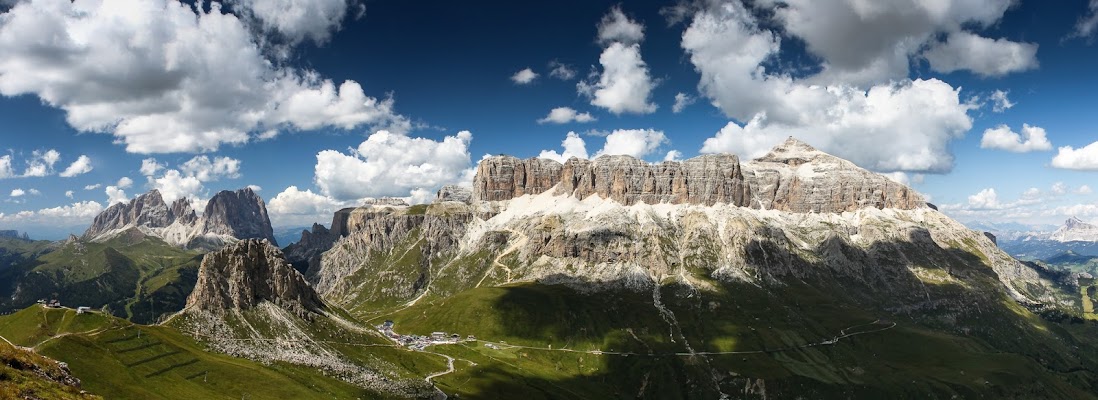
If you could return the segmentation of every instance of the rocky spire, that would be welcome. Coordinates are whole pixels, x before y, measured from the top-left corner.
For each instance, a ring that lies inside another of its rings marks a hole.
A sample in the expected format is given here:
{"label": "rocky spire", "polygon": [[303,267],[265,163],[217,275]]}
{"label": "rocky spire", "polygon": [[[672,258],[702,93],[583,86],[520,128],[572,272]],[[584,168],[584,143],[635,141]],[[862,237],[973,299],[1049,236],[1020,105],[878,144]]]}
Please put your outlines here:
{"label": "rocky spire", "polygon": [[194,290],[187,300],[187,309],[218,312],[236,309],[251,309],[263,302],[270,302],[301,316],[307,313],[320,313],[325,307],[319,297],[300,274],[287,263],[281,251],[267,240],[247,239],[226,246],[220,250],[206,254],[202,261]]}
{"label": "rocky spire", "polygon": [[217,194],[208,202],[203,215],[204,223],[204,232],[230,236],[240,239],[266,239],[277,246],[264,202],[250,187],[234,191],[222,191]]}

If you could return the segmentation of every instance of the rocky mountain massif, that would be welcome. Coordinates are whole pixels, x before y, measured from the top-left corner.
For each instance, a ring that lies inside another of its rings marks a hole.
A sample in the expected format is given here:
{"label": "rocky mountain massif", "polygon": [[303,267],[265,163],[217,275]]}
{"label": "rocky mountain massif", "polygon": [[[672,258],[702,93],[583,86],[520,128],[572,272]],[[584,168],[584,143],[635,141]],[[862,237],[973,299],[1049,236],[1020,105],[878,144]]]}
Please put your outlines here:
{"label": "rocky mountain massif", "polygon": [[[990,237],[969,229],[928,206],[914,190],[791,139],[761,158],[744,163],[730,155],[708,155],[685,161],[650,164],[623,155],[559,162],[498,156],[482,160],[469,197],[453,187],[441,191],[435,204],[414,206],[373,204],[337,213],[332,231],[314,230],[315,246],[298,246],[290,260],[307,263],[305,275],[325,301],[364,319],[390,318],[423,334],[436,330],[466,332],[550,351],[547,342],[588,349],[625,348],[640,353],[697,354],[687,359],[611,361],[598,370],[577,369],[571,377],[548,381],[511,368],[475,367],[453,379],[489,373],[509,377],[477,387],[450,387],[463,397],[496,393],[529,394],[531,390],[568,395],[560,387],[583,387],[591,381],[609,382],[609,389],[588,389],[607,397],[845,397],[904,392],[948,397],[976,394],[1015,398],[1031,392],[1073,397],[1098,384],[1090,365],[1098,354],[1076,334],[1051,326],[1060,315],[1080,312],[1079,290],[1060,274],[1019,262],[998,249]],[[1012,354],[1010,371],[966,370],[967,377],[939,387],[934,382],[946,379],[923,358],[884,354],[912,344],[937,349],[924,355],[947,362],[978,366],[1002,363],[980,354]],[[891,331],[867,347],[814,348],[843,340],[851,329]],[[748,354],[774,352],[759,359],[719,355],[740,348]],[[537,389],[507,384],[508,379],[526,382]],[[1074,352],[1066,343],[1080,344],[1089,350]],[[1069,370],[1084,371],[1071,378],[1060,374]],[[1062,332],[1049,338],[1045,330]]]}
{"label": "rocky mountain massif", "polygon": [[[790,139],[760,159],[744,162],[731,155],[708,155],[685,161],[653,164],[622,156],[557,162],[501,156],[482,160],[472,188],[444,187],[433,204],[410,205],[389,199],[335,212],[330,229],[317,225],[302,234],[302,240],[280,252],[267,240],[241,240],[203,257],[185,309],[157,328],[159,343],[170,342],[172,332],[185,332],[207,349],[260,362],[272,371],[311,378],[304,390],[332,383],[310,374],[319,371],[380,397],[530,398],[1095,398],[1098,386],[1098,327],[1093,318],[1094,282],[1015,260],[997,247],[990,237],[965,227],[928,206],[914,190]],[[151,224],[177,225],[180,213],[170,211],[175,221],[131,206],[116,218],[125,229],[104,243],[75,241],[54,252],[101,255],[123,266],[137,257],[116,249],[149,248]],[[174,382],[197,391],[208,389],[186,359],[126,379],[152,384],[183,365]],[[59,340],[75,353],[107,347],[132,337],[121,331],[100,345],[92,334]],[[132,265],[110,276],[158,279]],[[72,372],[86,381],[97,372],[85,364]],[[126,363],[185,354],[198,354],[180,349]],[[141,199],[140,209],[161,209],[153,199]],[[122,359],[116,350],[98,356]]]}
{"label": "rocky mountain massif", "polygon": [[127,202],[116,203],[100,213],[83,235],[84,239],[100,242],[117,236],[131,229],[135,229],[147,235],[159,238],[170,244],[185,248],[211,250],[240,239],[260,238],[275,241],[266,208],[262,199],[249,188],[234,191],[221,191],[209,200],[201,216],[197,215],[188,199],[182,198],[175,201],[169,206],[156,188]]}
{"label": "rocky mountain massif", "polygon": [[194,290],[188,298],[185,309],[168,323],[202,341],[216,351],[265,363],[285,362],[318,369],[326,373],[365,388],[403,397],[424,397],[434,392],[421,380],[408,378],[408,372],[329,343],[352,343],[357,346],[385,346],[386,339],[362,334],[355,324],[336,313],[332,313],[300,273],[288,263],[280,250],[267,240],[247,239],[226,246],[220,250],[206,254],[202,262]]}

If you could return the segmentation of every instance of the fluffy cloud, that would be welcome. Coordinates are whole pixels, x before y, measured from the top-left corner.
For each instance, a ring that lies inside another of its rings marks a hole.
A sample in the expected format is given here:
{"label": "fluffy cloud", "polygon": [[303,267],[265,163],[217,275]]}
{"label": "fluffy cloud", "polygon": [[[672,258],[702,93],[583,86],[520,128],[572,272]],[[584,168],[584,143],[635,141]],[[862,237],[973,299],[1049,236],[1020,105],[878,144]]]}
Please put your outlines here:
{"label": "fluffy cloud", "polygon": [[1093,191],[1089,186],[1084,184],[1079,187],[1075,192],[1075,193],[1083,195],[1085,195],[1093,193]]}
{"label": "fluffy cloud", "polygon": [[314,222],[325,222],[330,219],[336,210],[354,205],[355,201],[339,201],[327,196],[315,193],[310,190],[299,190],[297,186],[290,186],[270,200],[267,205],[273,224],[281,226],[310,224]]}
{"label": "fluffy cloud", "polygon": [[[642,159],[654,153],[660,146],[669,142],[664,133],[653,129],[617,129],[605,136],[605,143],[602,149],[596,152],[591,158],[596,158],[603,155],[627,155]],[[552,159],[562,163],[573,157],[588,159],[585,141],[576,132],[569,132],[562,142],[563,154],[550,150],[544,150],[539,154],[540,158]],[[675,158],[682,155],[676,151],[672,151],[663,159]]]}
{"label": "fluffy cloud", "polygon": [[1002,150],[1019,153],[1038,151],[1046,151],[1052,149],[1052,145],[1047,138],[1045,130],[1039,127],[1024,124],[1022,130],[1021,134],[1013,132],[1009,127],[1003,125],[985,130],[981,142],[981,148]]}
{"label": "fluffy cloud", "polygon": [[14,197],[12,198],[24,196],[26,193],[23,189],[17,188],[13,189],[10,193],[10,197]]}
{"label": "fluffy cloud", "polygon": [[654,112],[658,107],[650,101],[651,93],[656,84],[650,76],[646,63],[642,60],[640,52],[640,42],[644,39],[643,26],[627,17],[619,8],[615,7],[603,18],[598,27],[599,42],[605,46],[599,60],[603,70],[597,81],[582,81],[577,84],[577,88],[580,93],[591,98],[591,104],[608,110],[615,114],[627,113],[646,114]]}
{"label": "fluffy cloud", "polygon": [[[767,64],[780,52],[780,36],[760,27],[756,19],[737,1],[696,11],[682,38],[682,45],[701,77],[698,89],[728,116],[747,123],[731,122],[713,137],[704,142],[702,153],[731,152],[750,158],[760,156],[791,135],[806,141],[821,149],[877,171],[946,172],[952,168],[953,157],[948,148],[948,142],[964,135],[973,125],[967,112],[976,106],[960,101],[959,91],[937,79],[894,82],[870,87],[867,91],[847,84],[820,85],[784,74],[767,72]],[[785,10],[785,19],[810,17]],[[831,15],[829,10],[819,17]]]}
{"label": "fluffy cloud", "polygon": [[1055,182],[1051,187],[1051,192],[1057,195],[1062,195],[1067,193],[1069,187],[1065,183],[1061,182]]}
{"label": "fluffy cloud", "polygon": [[564,162],[573,157],[584,159],[588,158],[585,141],[579,135],[574,132],[568,132],[567,136],[562,142],[563,153],[559,153],[551,150],[543,150],[538,157],[557,161],[563,164]]}
{"label": "fluffy cloud", "polygon": [[332,32],[339,30],[348,10],[348,2],[344,0],[234,0],[233,4],[257,21],[266,30],[279,33],[292,43],[300,42],[308,38],[318,44],[323,44],[329,40]]}
{"label": "fluffy cloud", "polygon": [[549,63],[550,72],[549,75],[554,78],[566,81],[574,79],[576,76],[576,72],[570,65],[564,64],[555,60]]}
{"label": "fluffy cloud", "polygon": [[144,176],[150,176],[155,175],[159,171],[167,167],[163,164],[159,163],[155,158],[148,158],[143,160],[139,172]]}
{"label": "fluffy cloud", "polygon": [[93,170],[91,163],[91,159],[87,155],[82,155],[62,172],[58,175],[62,177],[73,177],[87,173]]}
{"label": "fluffy cloud", "polygon": [[[997,22],[1014,2],[1010,0],[948,0],[929,2],[914,0],[896,0],[880,1],[844,0],[825,2],[809,0],[765,0],[755,4],[761,8],[776,7],[773,18],[789,35],[804,41],[807,50],[822,59],[821,72],[812,78],[813,83],[829,85],[839,83],[863,87],[907,78],[912,58],[941,34],[964,34],[964,30],[987,27]],[[991,52],[983,55],[996,57],[1007,56],[1005,60],[994,58],[970,66],[957,62],[958,67],[983,67],[990,64],[1011,62],[1014,55]],[[742,14],[748,11],[737,1],[718,5]]]}
{"label": "fluffy cloud", "polygon": [[133,183],[132,179],[128,177],[121,177],[116,184],[117,187],[124,189],[131,187]]}
{"label": "fluffy cloud", "polygon": [[128,201],[128,196],[124,190],[116,186],[107,186],[105,189],[105,193],[108,199],[107,204],[111,205]]}
{"label": "fluffy cloud", "polygon": [[468,179],[472,170],[468,147],[473,135],[466,130],[438,141],[425,138],[416,138],[386,131],[377,131],[348,154],[334,150],[325,150],[318,153],[314,180],[321,194],[343,201],[382,196],[408,197],[417,189],[433,192],[445,184],[455,184]]}
{"label": "fluffy cloud", "polygon": [[229,157],[215,157],[212,161],[206,156],[196,156],[180,165],[178,169],[186,175],[196,177],[200,182],[216,181],[223,177],[234,179],[239,177],[240,161]]}
{"label": "fluffy cloud", "polygon": [[12,164],[12,157],[9,155],[0,156],[0,179],[15,177],[15,173]]}
{"label": "fluffy cloud", "polygon": [[932,69],[939,72],[948,73],[960,70],[968,70],[985,77],[1002,76],[1011,73],[1038,68],[1036,56],[1038,45],[1030,43],[1018,43],[1003,39],[992,39],[966,32],[954,32],[949,35],[946,41],[933,44],[924,54]]}
{"label": "fluffy cloud", "polygon": [[579,113],[575,110],[569,107],[558,107],[552,109],[547,116],[537,121],[540,124],[548,123],[563,124],[574,122],[580,123],[584,123],[596,121],[597,119],[587,112]]}
{"label": "fluffy cloud", "polygon": [[[339,86],[311,72],[281,66],[267,59],[252,32],[238,16],[223,13],[219,3],[209,3],[209,12],[171,0],[125,0],[94,2],[74,2],[51,0],[31,0],[15,4],[0,22],[0,94],[7,96],[34,94],[47,104],[65,110],[67,122],[79,131],[112,133],[132,153],[215,151],[223,143],[247,143],[254,133],[283,129],[312,129],[316,127],[407,126],[407,119],[392,112],[391,101],[366,97],[359,84],[349,81]],[[304,37],[316,38],[314,29],[304,28],[298,31]]]}
{"label": "fluffy cloud", "polygon": [[134,182],[130,177],[121,177],[115,185],[107,186],[104,191],[108,199],[108,205],[112,205],[116,203],[125,202],[129,199],[127,194],[124,189],[131,188]]}
{"label": "fluffy cloud", "polygon": [[77,202],[70,205],[49,208],[45,208],[35,211],[24,211],[10,215],[0,214],[0,222],[11,223],[31,223],[64,225],[81,224],[87,223],[98,214],[103,211],[103,207],[100,203],[93,201],[87,201],[83,202]]}
{"label": "fluffy cloud", "polygon": [[992,108],[993,112],[1000,113],[1004,112],[1009,109],[1013,107],[1016,103],[1011,102],[1008,96],[1008,92],[997,90],[992,93],[989,98],[992,102]]}
{"label": "fluffy cloud", "polygon": [[1076,25],[1073,34],[1074,37],[1079,37],[1088,38],[1092,36],[1098,27],[1098,0],[1090,0],[1088,6],[1088,13],[1079,19]]}
{"label": "fluffy cloud", "polygon": [[[224,178],[235,179],[240,177],[241,160],[220,156],[210,157],[203,155],[193,157],[174,168],[169,169],[166,165],[159,162],[154,158],[149,158],[142,160],[140,173],[145,176],[149,187],[157,189],[161,194],[165,201],[170,202],[180,198],[198,199],[206,194],[203,183],[217,181]],[[116,186],[107,186],[108,197],[113,201],[120,198],[124,199],[125,193],[118,190],[128,187],[121,179]],[[122,178],[128,181],[130,178]]]}
{"label": "fluffy cloud", "polygon": [[[27,167],[23,175],[25,177],[42,177],[50,175],[54,172],[54,166],[60,159],[60,153],[55,150],[52,149],[43,151],[38,150],[32,152],[32,156],[27,162]],[[4,76],[0,76],[1,82]]]}
{"label": "fluffy cloud", "polygon": [[1076,149],[1071,146],[1058,147],[1058,154],[1051,160],[1051,166],[1056,168],[1078,170],[1098,170],[1098,141],[1081,148]]}
{"label": "fluffy cloud", "polygon": [[[171,202],[180,198],[185,198],[194,199],[199,197],[204,188],[201,181],[197,177],[190,175],[185,175],[178,170],[174,169],[168,169],[161,177],[148,177],[149,185],[159,191],[166,202]],[[106,188],[110,192],[110,186]]]}
{"label": "fluffy cloud", "polygon": [[89,185],[84,186],[84,190],[95,190],[101,187],[103,185],[99,184],[93,184]]}
{"label": "fluffy cloud", "polygon": [[683,155],[680,151],[676,150],[670,150],[665,156],[663,160],[666,161],[681,161]]}
{"label": "fluffy cloud", "polygon": [[633,129],[623,130],[619,129],[612,132],[606,137],[606,142],[603,148],[593,156],[596,158],[602,155],[627,155],[639,158],[644,158],[669,141],[662,131],[650,129]]}
{"label": "fluffy cloud", "polygon": [[512,75],[510,79],[516,84],[523,85],[529,84],[533,82],[539,75],[530,68],[526,68],[519,71]]}
{"label": "fluffy cloud", "polygon": [[643,41],[644,37],[644,27],[624,14],[620,7],[614,7],[603,17],[598,26],[598,41],[600,44],[607,45],[617,42],[628,45],[637,44]]}
{"label": "fluffy cloud", "polygon": [[680,113],[687,107],[692,104],[696,102],[696,98],[681,92],[680,92],[675,95],[675,101],[672,108],[673,113]]}
{"label": "fluffy cloud", "polygon": [[73,190],[69,190],[65,192],[65,196],[70,199],[73,199],[74,197],[74,192]]}
{"label": "fluffy cloud", "polygon": [[988,188],[982,190],[979,192],[968,197],[968,205],[976,209],[997,209],[1002,207],[1002,205],[999,201],[996,191],[992,188]]}

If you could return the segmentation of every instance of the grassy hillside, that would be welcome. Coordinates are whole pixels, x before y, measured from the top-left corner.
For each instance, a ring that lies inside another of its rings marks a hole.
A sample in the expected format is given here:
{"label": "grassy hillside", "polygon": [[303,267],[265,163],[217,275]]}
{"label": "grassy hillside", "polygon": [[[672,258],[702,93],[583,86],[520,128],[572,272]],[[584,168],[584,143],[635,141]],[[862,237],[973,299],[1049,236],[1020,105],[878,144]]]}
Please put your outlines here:
{"label": "grassy hillside", "polygon": [[[1092,354],[1075,358],[1062,342],[1074,340],[1075,335],[1020,308],[989,311],[983,321],[966,322],[960,325],[994,323],[997,335],[955,332],[882,310],[868,309],[819,288],[800,284],[769,291],[750,285],[728,287],[718,293],[700,293],[673,286],[663,286],[660,298],[675,319],[665,319],[654,305],[651,293],[578,293],[560,286],[520,285],[470,290],[447,299],[422,303],[391,316],[399,333],[427,334],[434,331],[454,332],[493,342],[494,350],[482,342],[438,347],[434,350],[459,358],[457,372],[438,378],[440,388],[465,398],[489,398],[502,395],[511,398],[717,398],[723,393],[734,397],[807,396],[814,398],[883,397],[965,397],[1023,398],[1036,395],[1064,398],[1091,398],[1096,380]],[[630,353],[625,355],[592,354],[593,350]],[[1080,331],[1098,333],[1093,325]],[[828,342],[845,333],[855,335]]]}
{"label": "grassy hillside", "polygon": [[192,339],[170,327],[136,325],[110,316],[89,314],[77,315],[71,310],[46,309],[37,306],[0,318],[0,334],[18,345],[35,346],[39,353],[67,362],[72,373],[82,381],[84,390],[112,399],[238,399],[242,397],[261,399],[291,398],[296,399],[335,399],[378,398],[383,396],[327,376],[317,370],[283,363],[263,364],[210,352]]}
{"label": "grassy hillside", "polygon": [[70,374],[55,361],[46,358],[27,350],[17,348],[0,340],[0,398],[7,399],[95,400],[102,397],[87,393],[72,379]]}
{"label": "grassy hillside", "polygon": [[4,292],[0,307],[10,310],[22,309],[40,299],[57,299],[67,306],[86,306],[105,309],[114,315],[140,322],[154,322],[163,315],[180,310],[194,283],[201,256],[196,252],[179,249],[160,240],[137,234],[120,236],[104,243],[97,243],[77,241],[60,245],[54,250],[19,268],[15,268],[8,274],[11,284]]}

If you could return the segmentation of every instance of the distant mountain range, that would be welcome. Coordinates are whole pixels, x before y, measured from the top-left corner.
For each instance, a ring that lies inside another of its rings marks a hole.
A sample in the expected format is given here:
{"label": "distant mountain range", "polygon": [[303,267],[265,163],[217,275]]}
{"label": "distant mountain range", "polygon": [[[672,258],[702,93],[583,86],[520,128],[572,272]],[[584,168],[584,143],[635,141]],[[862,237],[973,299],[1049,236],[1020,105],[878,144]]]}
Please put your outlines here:
{"label": "distant mountain range", "polygon": [[1098,255],[1098,225],[1090,224],[1072,216],[1060,226],[1048,225],[1027,225],[1015,223],[994,223],[974,221],[965,224],[972,229],[979,230],[991,233],[996,236],[999,247],[1013,256],[1023,260],[1043,260],[1070,252],[1083,255]]}

